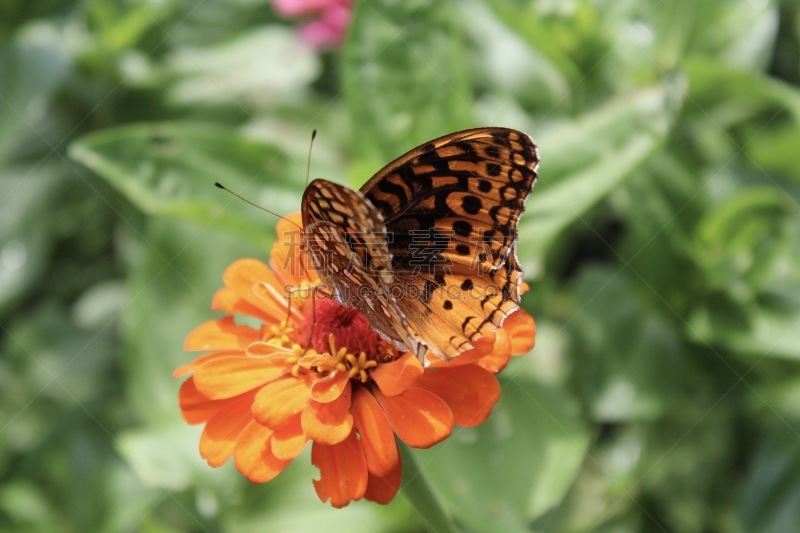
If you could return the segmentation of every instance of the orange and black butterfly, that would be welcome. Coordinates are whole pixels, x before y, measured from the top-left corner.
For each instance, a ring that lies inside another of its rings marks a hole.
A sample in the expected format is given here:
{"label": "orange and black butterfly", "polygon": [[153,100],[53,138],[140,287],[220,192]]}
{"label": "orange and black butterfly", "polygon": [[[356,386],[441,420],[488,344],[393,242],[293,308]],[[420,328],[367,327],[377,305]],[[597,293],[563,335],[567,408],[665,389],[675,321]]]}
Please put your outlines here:
{"label": "orange and black butterfly", "polygon": [[400,348],[416,354],[423,362],[428,351],[443,359],[450,359],[474,347],[473,340],[500,327],[504,319],[519,307],[522,273],[516,254],[516,227],[526,199],[536,181],[539,158],[537,148],[530,136],[509,128],[487,127],[456,132],[425,143],[388,164],[357,191],[322,179],[312,181],[304,193],[301,210],[304,228],[303,246],[331,296],[342,304],[355,307],[370,320],[372,327]]}

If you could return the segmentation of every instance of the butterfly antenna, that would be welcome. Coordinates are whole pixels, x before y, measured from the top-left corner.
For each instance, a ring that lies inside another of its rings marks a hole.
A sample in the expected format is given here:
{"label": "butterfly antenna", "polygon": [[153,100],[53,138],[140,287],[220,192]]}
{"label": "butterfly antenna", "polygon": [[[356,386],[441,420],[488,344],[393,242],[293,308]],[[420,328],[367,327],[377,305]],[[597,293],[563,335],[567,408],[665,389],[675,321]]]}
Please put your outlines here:
{"label": "butterfly antenna", "polygon": [[234,191],[226,187],[219,182],[215,182],[214,185],[218,188],[223,190],[231,194],[237,198],[254,207],[268,213],[273,215],[292,224],[302,231],[302,227],[297,224],[289,219],[276,213],[245,198]]}
{"label": "butterfly antenna", "polygon": [[317,134],[317,130],[315,128],[312,132],[311,139],[309,146],[307,161],[307,170],[306,174],[305,187],[308,187],[310,172],[311,156],[313,145],[315,139]]}
{"label": "butterfly antenna", "polygon": [[[311,139],[309,145],[307,160],[307,167],[305,183],[305,188],[307,188],[309,183],[310,171],[311,157],[313,145],[315,139],[317,135],[317,129],[312,129]],[[303,270],[303,277],[310,277],[308,274],[308,270],[305,265],[303,261],[303,254],[301,254],[300,259],[300,265]]]}
{"label": "butterfly antenna", "polygon": [[[306,344],[307,349],[310,346],[313,339],[314,330],[316,325],[316,287],[312,287],[311,290],[312,315],[311,326]],[[330,354],[335,356],[337,354]]]}

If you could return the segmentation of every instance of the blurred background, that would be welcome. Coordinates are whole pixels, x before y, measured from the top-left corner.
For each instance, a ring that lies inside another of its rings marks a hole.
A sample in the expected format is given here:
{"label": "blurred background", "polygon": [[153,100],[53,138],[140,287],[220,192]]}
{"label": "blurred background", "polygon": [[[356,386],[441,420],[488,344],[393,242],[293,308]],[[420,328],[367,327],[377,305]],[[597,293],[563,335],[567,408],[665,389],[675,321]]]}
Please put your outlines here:
{"label": "blurred background", "polygon": [[[800,2],[787,0],[347,1],[3,0],[0,11],[0,531],[352,531],[458,531],[796,531],[800,513]],[[280,214],[299,210],[311,130],[319,129],[310,174],[358,187],[388,161],[424,141],[460,129],[482,125],[511,126],[532,134],[541,149],[540,179],[522,217],[518,249],[531,289],[523,303],[539,325],[537,347],[502,373],[503,397],[488,422],[414,455],[421,470],[412,493],[402,491],[388,507],[360,501],[339,512],[318,501],[310,481],[317,474],[306,455],[267,485],[248,484],[230,464],[211,470],[196,451],[200,429],[181,421],[172,369],[194,357],[181,349],[188,331],[214,316],[209,304],[226,265],[243,256],[267,259],[276,220],[213,188],[215,179]],[[453,522],[434,524],[425,513],[424,498],[445,510]]]}

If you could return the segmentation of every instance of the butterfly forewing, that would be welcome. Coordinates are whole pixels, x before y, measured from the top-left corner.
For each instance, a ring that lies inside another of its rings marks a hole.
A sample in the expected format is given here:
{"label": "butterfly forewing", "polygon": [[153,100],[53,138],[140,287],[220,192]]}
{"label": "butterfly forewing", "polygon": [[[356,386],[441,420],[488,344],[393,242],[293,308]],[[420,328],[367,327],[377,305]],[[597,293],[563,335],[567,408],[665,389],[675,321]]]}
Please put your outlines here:
{"label": "butterfly forewing", "polygon": [[420,146],[387,165],[362,187],[361,191],[383,216],[388,234],[395,280],[412,297],[396,299],[400,309],[435,354],[448,360],[473,346],[471,341],[499,327],[506,316],[519,308],[519,288],[522,278],[516,255],[516,228],[525,200],[535,181],[539,158],[535,144],[526,134],[505,128],[481,128],[450,134]]}
{"label": "butterfly forewing", "polygon": [[388,231],[394,237],[388,247],[400,269],[418,263],[413,256],[447,256],[434,262],[434,266],[465,265],[468,269],[480,263],[486,267],[499,267],[506,260],[515,241],[517,222],[526,198],[534,183],[539,159],[535,144],[526,134],[505,128],[481,128],[454,133],[429,142],[405,154],[382,169],[361,188],[361,192],[382,214]]}

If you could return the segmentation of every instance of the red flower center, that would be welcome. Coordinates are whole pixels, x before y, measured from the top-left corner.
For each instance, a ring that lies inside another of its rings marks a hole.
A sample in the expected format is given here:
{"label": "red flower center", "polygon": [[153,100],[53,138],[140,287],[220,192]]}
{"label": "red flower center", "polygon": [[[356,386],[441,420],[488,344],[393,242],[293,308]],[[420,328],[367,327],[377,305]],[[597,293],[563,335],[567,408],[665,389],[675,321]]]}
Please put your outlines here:
{"label": "red flower center", "polygon": [[312,332],[309,346],[321,354],[330,350],[329,336],[333,333],[337,347],[346,347],[347,351],[355,355],[364,352],[369,359],[383,360],[394,351],[388,343],[376,332],[370,328],[368,319],[355,308],[343,306],[334,300],[322,299],[307,307],[301,335],[307,336],[301,342],[306,343],[308,332]]}

